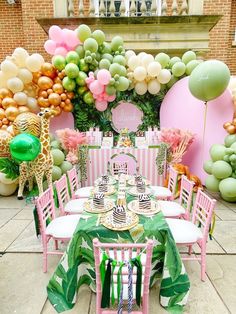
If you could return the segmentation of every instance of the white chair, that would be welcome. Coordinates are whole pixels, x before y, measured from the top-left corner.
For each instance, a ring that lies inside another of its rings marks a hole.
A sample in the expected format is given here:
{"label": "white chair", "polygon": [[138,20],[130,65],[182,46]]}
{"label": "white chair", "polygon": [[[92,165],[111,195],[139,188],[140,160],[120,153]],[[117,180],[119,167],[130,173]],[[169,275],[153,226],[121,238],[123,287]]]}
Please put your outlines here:
{"label": "white chair", "polygon": [[155,197],[160,200],[173,200],[176,188],[178,177],[178,172],[174,170],[175,169],[171,166],[170,165],[169,174],[168,187],[156,186],[150,186],[151,189]]}
{"label": "white chair", "polygon": [[59,180],[55,182],[55,186],[56,188],[59,205],[59,208],[61,215],[70,214],[76,214],[83,213],[84,208],[84,204],[88,199],[89,198],[74,199],[70,200],[70,198],[68,188],[66,175],[64,174]]}
{"label": "white chair", "polygon": [[194,184],[192,181],[188,180],[186,176],[182,175],[181,180],[181,186],[180,193],[179,202],[171,201],[165,201],[159,200],[158,203],[159,203],[164,216],[170,218],[178,218],[182,216],[183,217],[187,220],[189,220],[190,211],[192,202],[193,188]]}
{"label": "white chair", "polygon": [[79,185],[76,168],[74,166],[71,170],[67,171],[67,173],[69,181],[70,188],[73,200],[75,198],[89,198],[93,189],[93,186],[89,186],[80,188]]}
{"label": "white chair", "polygon": [[[206,245],[211,221],[214,208],[216,204],[216,200],[212,199],[199,189],[198,190],[193,210],[192,221],[189,221],[181,219],[174,219],[168,218],[166,219],[175,241],[177,245],[182,246],[187,246],[189,249],[189,256],[181,258],[184,260],[196,260],[200,261],[201,265],[201,278],[203,282],[205,280],[206,262]],[[196,243],[200,247],[201,251],[201,256],[192,256],[192,245]]]}
{"label": "white chair", "polygon": [[[52,187],[49,187],[46,191],[41,194],[36,200],[36,206],[38,217],[39,217],[40,231],[42,239],[43,249],[43,271],[47,273],[47,255],[51,254],[54,255],[61,255],[64,253],[58,250],[58,240],[63,241],[69,241],[71,237],[72,237],[77,225],[81,215],[73,215],[63,216],[56,218],[55,213],[55,207],[54,203]],[[47,246],[50,239],[54,239],[55,243],[55,251],[48,251]]]}

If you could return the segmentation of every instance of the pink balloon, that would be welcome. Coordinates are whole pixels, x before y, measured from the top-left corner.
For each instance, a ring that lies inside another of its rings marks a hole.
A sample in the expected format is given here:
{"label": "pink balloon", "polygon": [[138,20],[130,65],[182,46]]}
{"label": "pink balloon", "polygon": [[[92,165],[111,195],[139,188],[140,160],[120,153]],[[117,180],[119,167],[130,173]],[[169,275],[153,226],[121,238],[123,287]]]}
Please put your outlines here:
{"label": "pink balloon", "polygon": [[115,94],[113,95],[109,95],[107,100],[110,102],[114,101],[116,99],[116,95]]}
{"label": "pink balloon", "polygon": [[107,105],[108,105],[107,101],[100,101],[96,100],[95,105],[95,106],[97,110],[102,112],[106,110],[107,109]]}
{"label": "pink balloon", "polygon": [[97,81],[99,80],[96,80],[90,84],[89,87],[90,91],[94,94],[101,95],[99,94],[103,93],[103,85],[102,85]]}
{"label": "pink balloon", "polygon": [[109,95],[108,95],[105,93],[103,93],[103,99],[106,101],[110,100],[109,99]]}
{"label": "pink balloon", "polygon": [[62,43],[63,41],[63,32],[61,28],[58,26],[54,25],[50,27],[49,32],[49,38],[56,42],[57,43]]}
{"label": "pink balloon", "polygon": [[109,83],[111,79],[111,75],[109,71],[105,69],[101,69],[103,70],[99,70],[97,74],[97,80],[98,80],[100,84],[105,85],[109,84]]}
{"label": "pink balloon", "polygon": [[66,56],[67,52],[68,52],[66,48],[62,47],[57,47],[55,50],[54,55],[60,55],[64,57]]}
{"label": "pink balloon", "polygon": [[52,54],[50,55],[54,55],[56,48],[56,43],[52,40],[47,40],[44,45],[44,47],[47,53]]}
{"label": "pink balloon", "polygon": [[67,29],[63,29],[63,34],[64,42],[65,42],[67,46],[72,47],[73,47],[77,46],[80,42],[77,37],[75,32],[71,30]]}

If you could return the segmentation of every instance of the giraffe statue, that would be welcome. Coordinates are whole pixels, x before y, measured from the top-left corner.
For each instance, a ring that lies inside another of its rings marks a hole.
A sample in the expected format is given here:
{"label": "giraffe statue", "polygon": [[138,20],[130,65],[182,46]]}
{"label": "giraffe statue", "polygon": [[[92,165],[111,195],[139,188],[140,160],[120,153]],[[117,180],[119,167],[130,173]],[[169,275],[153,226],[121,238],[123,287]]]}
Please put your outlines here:
{"label": "giraffe statue", "polygon": [[53,109],[45,108],[38,114],[41,119],[41,128],[40,137],[41,147],[41,151],[35,160],[28,163],[24,162],[20,164],[20,174],[18,194],[18,199],[23,199],[23,192],[26,181],[29,180],[29,190],[32,190],[33,184],[33,178],[35,177],[38,186],[39,192],[39,196],[43,191],[43,178],[45,174],[49,187],[52,183],[52,175],[53,159],[51,154],[50,145],[49,126],[50,118],[54,116],[55,111]]}

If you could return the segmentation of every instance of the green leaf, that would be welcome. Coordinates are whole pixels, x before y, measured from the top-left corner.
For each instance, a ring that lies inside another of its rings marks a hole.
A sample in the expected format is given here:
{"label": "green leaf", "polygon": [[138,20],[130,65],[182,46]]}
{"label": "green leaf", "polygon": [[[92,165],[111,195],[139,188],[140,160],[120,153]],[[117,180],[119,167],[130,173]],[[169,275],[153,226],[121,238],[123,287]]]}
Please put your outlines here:
{"label": "green leaf", "polygon": [[169,307],[175,306],[176,305],[183,300],[183,299],[186,295],[185,291],[184,293],[183,293],[173,296],[169,299],[168,306]]}
{"label": "green leaf", "polygon": [[73,268],[69,269],[68,273],[67,271],[67,276],[66,280],[63,280],[62,283],[62,287],[64,292],[65,298],[66,299],[68,303],[72,303],[73,300],[76,293],[77,282],[77,278],[78,266],[76,263]]}
{"label": "green leaf", "polygon": [[85,274],[83,275],[79,278],[79,280],[77,286],[78,288],[84,284],[90,285],[92,281],[91,277],[89,275]]}
{"label": "green leaf", "polygon": [[56,269],[55,274],[59,277],[65,280],[67,280],[67,274],[64,268],[61,264],[59,264]]}
{"label": "green leaf", "polygon": [[55,291],[50,291],[52,290],[47,289],[48,298],[51,303],[55,309],[58,313],[72,309],[73,305],[72,304],[68,304],[63,295],[60,294]]}
{"label": "green leaf", "polygon": [[180,257],[179,252],[177,248],[173,238],[171,234],[169,232],[166,241],[166,261],[165,263],[169,271],[171,277],[173,281],[177,279],[181,272],[182,268],[182,262]]}
{"label": "green leaf", "polygon": [[9,158],[0,158],[0,171],[4,173],[8,179],[12,179],[13,180],[19,177],[19,164],[15,161]]}
{"label": "green leaf", "polygon": [[174,282],[170,277],[162,279],[161,284],[160,295],[166,297],[170,297],[183,293],[187,293],[190,287],[190,283],[187,274],[181,274]]}

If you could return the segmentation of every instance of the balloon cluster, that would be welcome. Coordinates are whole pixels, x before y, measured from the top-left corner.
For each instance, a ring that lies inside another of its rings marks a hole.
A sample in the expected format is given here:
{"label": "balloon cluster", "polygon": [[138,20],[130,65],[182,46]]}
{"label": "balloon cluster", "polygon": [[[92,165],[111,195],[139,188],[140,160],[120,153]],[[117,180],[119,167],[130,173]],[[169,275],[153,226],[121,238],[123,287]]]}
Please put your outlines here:
{"label": "balloon cluster", "polygon": [[66,55],[69,51],[74,50],[74,48],[80,44],[80,42],[77,37],[75,31],[67,29],[62,29],[58,26],[55,25],[50,27],[49,32],[49,38],[50,39],[45,42],[44,47],[47,53],[51,55],[57,55],[66,56]]}
{"label": "balloon cluster", "polygon": [[206,179],[205,184],[208,190],[215,192],[220,192],[223,199],[230,202],[236,202],[236,134],[231,134],[226,136],[224,141],[224,145],[215,144],[211,146],[210,152],[211,160],[205,161],[204,164],[204,169],[209,175]]}
{"label": "balloon cluster", "polygon": [[223,128],[224,126],[224,128],[227,132],[227,133],[231,134],[235,134],[236,132],[236,118],[235,118],[231,121],[233,122],[228,122],[224,123]]}

